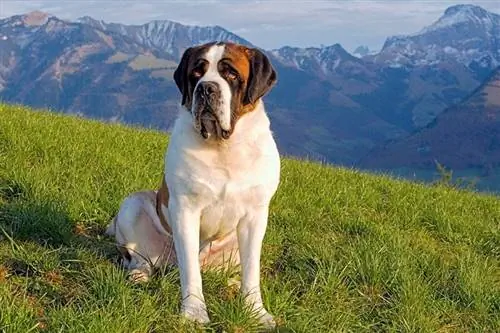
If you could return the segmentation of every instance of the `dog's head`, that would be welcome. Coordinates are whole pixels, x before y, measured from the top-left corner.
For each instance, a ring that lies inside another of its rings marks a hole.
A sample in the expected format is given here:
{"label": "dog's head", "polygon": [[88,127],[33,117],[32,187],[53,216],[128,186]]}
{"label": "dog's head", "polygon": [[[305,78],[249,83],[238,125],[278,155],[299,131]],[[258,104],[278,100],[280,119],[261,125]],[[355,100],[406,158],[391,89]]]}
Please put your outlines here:
{"label": "dog's head", "polygon": [[184,53],[180,63],[174,73],[174,79],[182,95],[182,104],[192,115],[194,127],[205,139],[214,136],[218,139],[228,139],[234,131],[235,124],[241,116],[254,109],[258,100],[262,97],[273,87],[277,80],[277,75],[267,56],[258,49],[227,42],[214,42],[188,48]]}

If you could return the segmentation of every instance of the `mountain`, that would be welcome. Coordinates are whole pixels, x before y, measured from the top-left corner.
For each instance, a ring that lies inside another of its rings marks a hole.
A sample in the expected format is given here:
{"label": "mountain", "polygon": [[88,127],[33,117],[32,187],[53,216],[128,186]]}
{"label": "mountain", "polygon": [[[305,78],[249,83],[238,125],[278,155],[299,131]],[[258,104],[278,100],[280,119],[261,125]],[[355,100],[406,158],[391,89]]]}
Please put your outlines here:
{"label": "mountain", "polygon": [[[57,111],[78,114],[108,121],[117,121],[168,130],[172,124],[176,114],[179,95],[172,78],[172,74],[183,51],[190,45],[220,38],[250,45],[247,41],[218,27],[190,27],[168,21],[154,21],[141,26],[129,26],[98,21],[85,16],[76,22],[67,22],[45,13],[36,12],[0,20],[0,46],[11,51],[2,53],[1,82],[4,87],[0,92],[0,98],[5,101],[25,104],[37,107],[48,107]],[[396,126],[389,124],[338,90],[343,76],[337,76],[337,81],[319,77],[316,73],[291,66],[276,59],[271,52],[268,53],[280,75],[279,83],[267,97],[266,102],[280,149],[285,154],[303,156],[349,164],[365,152],[386,140],[404,134]],[[358,60],[344,51],[340,54],[346,58],[346,63],[352,63],[362,67]],[[341,48],[335,45],[329,55]],[[37,25],[32,23],[38,17]]]}
{"label": "mountain", "polygon": [[359,58],[361,58],[365,56],[373,54],[377,54],[378,52],[373,51],[368,48],[367,46],[363,45],[361,45],[354,49],[355,50],[351,53],[355,56]]}
{"label": "mountain", "polygon": [[371,57],[373,61],[387,65],[396,66],[405,65],[409,66],[430,65],[453,61],[460,63],[481,73],[488,72],[500,64],[500,15],[489,12],[481,7],[474,5],[456,5],[448,8],[440,18],[431,25],[414,34],[405,36],[394,36],[387,39],[380,53]]}
{"label": "mountain", "polygon": [[[458,5],[449,7],[439,19],[429,26],[412,35],[389,37],[378,54],[364,57],[364,61],[373,62],[385,68],[393,68],[402,76],[406,78],[403,83],[404,89],[402,102],[394,108],[389,108],[385,113],[386,117],[400,119],[404,123],[413,125],[408,130],[422,128],[430,123],[440,112],[448,107],[457,103],[484,81],[493,69],[500,64],[500,16],[475,5]],[[378,91],[375,96],[379,95]]]}
{"label": "mountain", "polygon": [[288,66],[307,71],[332,83],[345,103],[354,106],[360,106],[389,124],[407,132],[411,132],[428,124],[445,109],[459,102],[481,83],[500,62],[500,16],[473,5],[459,5],[449,7],[438,20],[431,25],[412,35],[389,37],[380,52],[359,57],[352,56],[338,44],[320,48],[301,48],[285,47],[270,51],[277,59]]}
{"label": "mountain", "polygon": [[219,26],[208,27],[188,26],[175,22],[167,20],[157,20],[141,25],[127,25],[115,23],[107,23],[101,20],[96,20],[88,16],[85,16],[78,19],[77,21],[99,29],[104,31],[116,33],[126,36],[135,42],[151,48],[158,49],[175,57],[178,61],[186,48],[192,45],[201,44],[215,40],[219,40],[230,41],[241,44],[251,46],[251,43]]}
{"label": "mountain", "polygon": [[443,112],[428,126],[405,138],[393,141],[380,148],[376,149],[362,159],[361,166],[376,169],[394,169],[399,168],[422,169],[435,169],[436,161],[454,170],[481,169],[484,173],[500,167],[500,66],[491,75],[485,82],[460,103],[449,108]]}
{"label": "mountain", "polygon": [[83,115],[94,118],[131,123],[148,126],[153,118],[158,126],[167,127],[173,119],[173,110],[176,104],[169,96],[175,95],[177,89],[171,81],[163,80],[162,76],[172,72],[177,65],[172,56],[155,50],[151,50],[119,34],[101,31],[88,25],[64,21],[44,13],[34,12],[24,15],[14,16],[0,21],[0,75],[1,79],[0,98],[6,101],[26,104],[38,107],[47,107],[53,110]]}
{"label": "mountain", "polygon": [[364,62],[348,53],[340,44],[334,44],[334,45],[318,48],[314,47],[306,48],[302,48],[286,46],[279,49],[271,50],[270,53],[283,64],[316,74],[327,78],[347,65],[350,66],[355,66],[364,67]]}
{"label": "mountain", "polygon": [[332,106],[345,106],[351,108],[364,108],[363,103],[356,102],[353,98],[358,95],[372,91],[379,85],[376,69],[372,64],[366,63],[362,60],[355,57],[349,53],[339,44],[318,48],[313,47],[307,48],[300,48],[287,46],[277,49],[269,51],[270,55],[279,63],[289,68],[294,68],[311,74],[325,82],[329,83],[333,86],[335,93],[330,102]]}
{"label": "mountain", "polygon": [[[498,16],[473,6],[455,6],[449,8],[433,25],[414,35],[389,38],[380,52],[360,58],[352,55],[338,44],[315,48],[300,48],[289,46],[266,51],[279,73],[278,83],[265,100],[280,150],[285,155],[306,156],[335,163],[352,165],[370,151],[387,141],[402,137],[429,124],[445,109],[461,101],[486,78],[497,60],[493,45],[498,39]],[[44,13],[34,12],[0,20],[0,99],[8,102],[21,103],[36,107],[47,107],[55,111],[78,114],[107,121],[115,121],[169,130],[177,111],[179,93],[172,79],[172,74],[184,50],[191,45],[213,40],[228,40],[254,47],[252,43],[218,26],[205,27],[189,26],[170,21],[154,21],[141,25],[129,25],[105,22],[83,17],[74,22],[65,21]],[[467,63],[458,57],[446,57],[438,61],[419,61],[417,56],[408,61],[400,56],[407,53],[408,45],[418,50],[420,57],[430,56],[435,49],[444,50],[451,45],[465,54],[474,54]],[[471,52],[469,39],[475,39],[481,48]],[[490,42],[483,42],[484,36],[492,36]],[[482,59],[491,59],[484,67]]]}

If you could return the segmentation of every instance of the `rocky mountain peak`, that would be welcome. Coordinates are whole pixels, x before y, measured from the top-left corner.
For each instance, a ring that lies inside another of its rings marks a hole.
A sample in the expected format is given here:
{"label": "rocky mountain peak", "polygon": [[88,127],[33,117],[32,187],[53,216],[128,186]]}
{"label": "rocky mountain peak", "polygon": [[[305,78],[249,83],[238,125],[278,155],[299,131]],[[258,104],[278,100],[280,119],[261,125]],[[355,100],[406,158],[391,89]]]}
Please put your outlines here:
{"label": "rocky mountain peak", "polygon": [[488,15],[488,11],[479,6],[470,4],[459,4],[461,5],[456,5],[448,7],[444,12],[444,16],[450,16],[460,14],[466,14],[480,17],[482,16],[486,16]]}
{"label": "rocky mountain peak", "polygon": [[418,34],[423,34],[438,30],[446,29],[452,27],[457,27],[458,25],[469,24],[473,24],[474,26],[481,27],[486,30],[490,30],[500,24],[500,15],[490,12],[479,6],[473,5],[456,5],[447,8],[442,16],[437,21],[421,30]]}
{"label": "rocky mountain peak", "polygon": [[313,72],[319,75],[327,75],[336,71],[342,63],[347,62],[357,63],[361,60],[352,55],[343,48],[340,44],[336,43],[328,46],[302,48],[298,47],[285,46],[281,48],[269,51],[271,54],[283,64],[302,70]]}
{"label": "rocky mountain peak", "polygon": [[453,61],[482,72],[487,72],[500,64],[500,15],[488,11],[478,6],[472,5],[457,5],[448,8],[438,20],[414,34],[393,36],[387,39],[381,52],[373,57],[376,62],[392,66],[401,65],[419,66],[432,64],[436,65],[443,62]]}
{"label": "rocky mountain peak", "polygon": [[353,54],[356,55],[363,57],[364,56],[368,55],[370,52],[369,48],[367,46],[361,45],[363,46],[358,46],[358,47],[354,49]]}
{"label": "rocky mountain peak", "polygon": [[44,24],[48,21],[51,16],[50,14],[40,11],[32,11],[32,12],[25,14],[22,18],[25,25],[32,26],[40,26]]}

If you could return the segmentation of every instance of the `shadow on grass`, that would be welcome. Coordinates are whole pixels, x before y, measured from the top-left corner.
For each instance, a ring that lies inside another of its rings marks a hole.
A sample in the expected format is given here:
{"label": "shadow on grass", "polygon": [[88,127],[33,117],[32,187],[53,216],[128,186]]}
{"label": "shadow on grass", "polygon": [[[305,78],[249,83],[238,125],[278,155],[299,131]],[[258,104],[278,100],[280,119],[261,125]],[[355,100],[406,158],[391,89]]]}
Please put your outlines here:
{"label": "shadow on grass", "polygon": [[118,253],[112,239],[105,239],[101,237],[104,232],[103,227],[93,226],[85,226],[70,218],[63,203],[50,199],[37,200],[31,195],[29,186],[24,183],[10,179],[4,179],[0,177],[0,239],[9,238],[16,243],[21,242],[32,242],[46,249],[63,249],[65,253],[70,253],[75,249],[82,249],[104,259],[116,259]]}
{"label": "shadow on grass", "polygon": [[[5,264],[12,275],[30,277],[35,269],[31,267],[29,261],[25,261],[14,254],[16,248],[27,247],[32,253],[30,257],[42,256],[44,252],[57,251],[61,263],[71,261],[77,268],[76,261],[101,260],[106,261],[123,271],[120,253],[117,248],[114,237],[105,236],[105,227],[92,221],[79,221],[69,216],[67,208],[64,203],[49,199],[37,200],[26,183],[0,177],[0,240],[10,240],[12,249],[0,254],[0,258],[5,257]],[[176,267],[166,266],[154,271],[156,276],[163,276],[172,271]],[[142,288],[148,288],[147,284]]]}

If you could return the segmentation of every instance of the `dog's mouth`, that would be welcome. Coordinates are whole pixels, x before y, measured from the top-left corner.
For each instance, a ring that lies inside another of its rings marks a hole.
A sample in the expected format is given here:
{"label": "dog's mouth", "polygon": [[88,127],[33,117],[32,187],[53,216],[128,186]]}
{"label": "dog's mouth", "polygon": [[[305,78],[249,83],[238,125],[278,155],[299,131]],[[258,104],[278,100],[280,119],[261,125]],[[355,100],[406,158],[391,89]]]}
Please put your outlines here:
{"label": "dog's mouth", "polygon": [[230,136],[230,131],[225,130],[221,128],[220,122],[209,105],[205,105],[197,114],[195,127],[203,138],[206,139],[210,138],[212,136],[216,136],[216,138],[221,138],[227,140]]}

